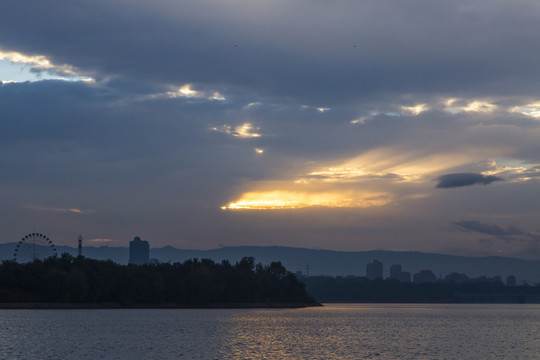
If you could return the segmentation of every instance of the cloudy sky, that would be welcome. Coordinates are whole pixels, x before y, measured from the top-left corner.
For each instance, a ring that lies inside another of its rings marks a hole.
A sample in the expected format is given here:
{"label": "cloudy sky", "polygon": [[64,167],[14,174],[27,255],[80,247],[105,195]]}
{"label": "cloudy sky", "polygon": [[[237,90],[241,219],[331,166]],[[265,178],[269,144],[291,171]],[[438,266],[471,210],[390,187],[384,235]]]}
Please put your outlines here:
{"label": "cloudy sky", "polygon": [[204,249],[236,245],[278,245],[341,250],[413,250],[465,255],[500,255],[540,260],[540,2],[529,0],[446,0],[271,0],[106,0],[5,0],[0,2],[0,242],[11,242],[32,231],[45,233],[58,245],[75,245],[79,233],[89,245],[125,246],[137,234],[154,246]]}

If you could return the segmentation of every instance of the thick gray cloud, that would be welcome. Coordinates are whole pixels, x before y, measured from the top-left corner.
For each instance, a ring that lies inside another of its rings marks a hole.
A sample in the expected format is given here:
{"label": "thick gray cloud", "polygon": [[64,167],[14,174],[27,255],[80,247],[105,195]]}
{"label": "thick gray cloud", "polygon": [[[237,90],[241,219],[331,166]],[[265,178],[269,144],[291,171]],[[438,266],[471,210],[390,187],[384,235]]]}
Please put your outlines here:
{"label": "thick gray cloud", "polygon": [[[137,233],[157,246],[170,244],[201,249],[218,245],[272,244],[357,250],[379,247],[402,250],[445,251],[468,248],[470,254],[476,251],[469,238],[474,235],[527,238],[533,231],[509,234],[510,228],[487,219],[516,219],[521,229],[534,229],[540,208],[537,189],[540,165],[539,89],[535,76],[540,48],[535,45],[540,7],[536,2],[432,1],[321,2],[305,1],[113,1],[8,1],[0,2],[0,51],[45,56],[66,76],[66,69],[94,78],[94,82],[52,80],[23,83],[6,83],[0,86],[0,208],[4,216],[0,240],[16,239],[31,224],[65,243],[79,236],[113,239],[112,245],[124,245]],[[223,211],[219,207],[252,197],[260,204],[278,197],[278,201],[307,202],[315,206],[305,208]],[[449,220],[471,216],[482,223],[460,223],[461,232],[448,230]],[[434,190],[432,179],[439,175],[437,188],[463,187],[459,192]],[[498,186],[472,188],[467,185],[486,184],[505,178]],[[522,255],[505,248],[508,255]]]}
{"label": "thick gray cloud", "polygon": [[255,3],[248,1],[114,1],[57,1],[45,3],[35,0],[26,2],[4,1],[0,6],[0,43],[4,48],[47,55],[57,62],[71,64],[96,76],[128,78],[158,85],[192,82],[216,87],[241,88],[261,95],[282,96],[312,105],[330,106],[386,94],[430,94],[434,92],[453,95],[466,93],[473,96],[531,94],[539,86],[530,74],[536,71],[536,60],[540,54],[534,35],[540,31],[538,20],[540,6],[535,0],[509,4],[482,0],[434,2],[419,0],[404,2],[392,0],[369,2],[343,0],[338,4],[304,0]]}
{"label": "thick gray cloud", "polygon": [[452,188],[468,186],[480,184],[485,185],[491,184],[493,182],[498,181],[502,181],[503,179],[499,177],[490,175],[485,175],[474,173],[456,173],[450,174],[443,175],[437,178],[438,182],[436,186],[438,188]]}

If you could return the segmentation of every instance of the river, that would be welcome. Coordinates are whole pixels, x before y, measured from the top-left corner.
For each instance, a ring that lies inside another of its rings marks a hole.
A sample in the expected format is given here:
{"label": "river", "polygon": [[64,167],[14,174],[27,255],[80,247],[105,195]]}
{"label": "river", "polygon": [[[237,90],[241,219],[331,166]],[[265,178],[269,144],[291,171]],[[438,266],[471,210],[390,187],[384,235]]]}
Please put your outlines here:
{"label": "river", "polygon": [[0,310],[0,359],[131,359],[341,359],[540,359],[540,305],[475,305],[366,304],[326,304],[322,307],[298,309],[176,309],[52,310]]}

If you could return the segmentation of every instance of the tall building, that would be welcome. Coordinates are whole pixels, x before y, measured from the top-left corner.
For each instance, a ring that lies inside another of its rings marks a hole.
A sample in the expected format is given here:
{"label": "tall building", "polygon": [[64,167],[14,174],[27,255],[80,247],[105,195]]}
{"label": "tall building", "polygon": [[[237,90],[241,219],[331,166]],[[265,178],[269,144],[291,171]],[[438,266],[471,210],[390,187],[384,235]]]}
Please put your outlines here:
{"label": "tall building", "polygon": [[378,278],[382,279],[383,277],[383,265],[380,261],[376,260],[371,261],[373,262],[367,264],[366,271],[367,278],[370,280],[373,280]]}
{"label": "tall building", "polygon": [[413,282],[416,283],[433,283],[437,281],[437,279],[434,273],[430,270],[422,270],[418,273],[413,274]]}
{"label": "tall building", "polygon": [[390,268],[390,278],[393,279],[397,280],[400,282],[410,282],[411,280],[411,273],[402,271],[402,269],[401,265],[397,264],[396,265],[392,265]]}
{"label": "tall building", "polygon": [[395,265],[391,265],[390,268],[390,278],[393,279],[399,280],[399,277],[402,271],[402,269],[401,265],[397,264]]}
{"label": "tall building", "polygon": [[129,264],[142,265],[148,263],[149,259],[149,242],[139,239],[141,238],[137,236],[130,242],[129,251]]}

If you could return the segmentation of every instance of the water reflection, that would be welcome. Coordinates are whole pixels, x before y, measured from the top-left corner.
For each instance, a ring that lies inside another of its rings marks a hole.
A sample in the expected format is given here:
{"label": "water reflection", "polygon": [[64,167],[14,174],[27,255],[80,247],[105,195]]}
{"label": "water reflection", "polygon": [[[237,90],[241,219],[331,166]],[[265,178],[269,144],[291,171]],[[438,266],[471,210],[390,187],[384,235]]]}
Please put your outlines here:
{"label": "water reflection", "polygon": [[258,311],[231,317],[224,337],[226,346],[220,352],[221,358],[248,359],[441,359],[509,359],[536,359],[540,347],[539,338],[533,334],[540,323],[540,308],[536,306],[503,305],[499,306],[455,305],[378,305],[340,304],[317,308],[279,312],[267,311]]}
{"label": "water reflection", "polygon": [[293,309],[209,310],[0,310],[0,359],[8,359],[375,359],[536,359],[540,349],[540,337],[536,334],[540,323],[540,306],[526,305],[328,305],[323,308]]}

